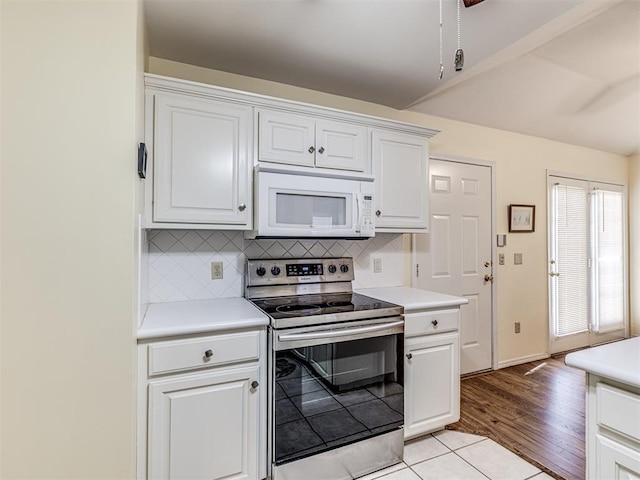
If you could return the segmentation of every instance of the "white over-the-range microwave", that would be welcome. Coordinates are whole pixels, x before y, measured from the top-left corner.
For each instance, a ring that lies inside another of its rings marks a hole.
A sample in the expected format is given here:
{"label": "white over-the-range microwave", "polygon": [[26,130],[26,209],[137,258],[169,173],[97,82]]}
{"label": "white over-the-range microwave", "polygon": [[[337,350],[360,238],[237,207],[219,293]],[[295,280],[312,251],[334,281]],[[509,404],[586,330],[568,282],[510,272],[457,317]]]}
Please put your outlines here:
{"label": "white over-the-range microwave", "polygon": [[373,210],[374,176],[352,172],[338,172],[334,170],[313,169],[297,167],[261,164],[255,167],[254,190],[254,230],[245,232],[246,238],[338,238],[361,239],[373,237],[375,233],[375,227]]}

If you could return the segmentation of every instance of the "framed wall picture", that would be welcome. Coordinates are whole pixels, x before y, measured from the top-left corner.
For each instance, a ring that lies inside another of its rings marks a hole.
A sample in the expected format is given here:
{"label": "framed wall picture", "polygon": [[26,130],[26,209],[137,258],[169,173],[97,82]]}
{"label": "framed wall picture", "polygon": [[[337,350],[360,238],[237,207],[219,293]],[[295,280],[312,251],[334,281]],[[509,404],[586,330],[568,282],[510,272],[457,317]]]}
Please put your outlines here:
{"label": "framed wall picture", "polygon": [[509,207],[509,232],[519,233],[520,232],[534,232],[535,228],[535,205],[523,205],[511,204]]}

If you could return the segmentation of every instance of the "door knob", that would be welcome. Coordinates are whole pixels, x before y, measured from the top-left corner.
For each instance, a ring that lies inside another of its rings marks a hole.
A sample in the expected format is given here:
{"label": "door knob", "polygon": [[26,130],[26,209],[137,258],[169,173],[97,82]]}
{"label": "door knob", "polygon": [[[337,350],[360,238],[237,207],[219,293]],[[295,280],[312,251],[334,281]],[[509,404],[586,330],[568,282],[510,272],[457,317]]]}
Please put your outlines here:
{"label": "door knob", "polygon": [[494,279],[494,276],[489,274],[485,274],[484,279],[485,282],[490,282],[492,283]]}

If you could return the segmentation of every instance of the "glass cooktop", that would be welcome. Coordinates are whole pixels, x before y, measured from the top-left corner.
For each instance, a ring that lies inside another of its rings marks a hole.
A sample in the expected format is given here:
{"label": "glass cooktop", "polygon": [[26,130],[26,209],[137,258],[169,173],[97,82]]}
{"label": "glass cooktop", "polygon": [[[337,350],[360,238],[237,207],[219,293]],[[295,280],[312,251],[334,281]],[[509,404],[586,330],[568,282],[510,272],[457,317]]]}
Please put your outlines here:
{"label": "glass cooktop", "polygon": [[371,317],[379,316],[376,310],[391,309],[385,314],[401,314],[403,310],[400,306],[355,293],[338,293],[336,294],[316,294],[266,298],[251,300],[256,306],[275,319],[281,319],[297,317],[309,317],[327,315],[337,316],[336,320],[340,320],[340,314],[347,315],[351,312],[365,313],[371,310]]}

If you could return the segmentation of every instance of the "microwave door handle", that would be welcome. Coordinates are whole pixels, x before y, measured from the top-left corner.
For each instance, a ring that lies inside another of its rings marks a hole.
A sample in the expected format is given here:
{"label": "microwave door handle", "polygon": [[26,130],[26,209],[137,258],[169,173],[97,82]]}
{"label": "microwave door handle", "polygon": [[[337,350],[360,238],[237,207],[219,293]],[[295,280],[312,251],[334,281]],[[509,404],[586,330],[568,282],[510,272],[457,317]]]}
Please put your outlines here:
{"label": "microwave door handle", "polygon": [[323,338],[328,338],[351,335],[356,335],[365,334],[400,326],[404,324],[403,320],[398,321],[361,327],[349,328],[334,330],[303,333],[279,334],[277,339],[280,341],[286,341],[305,340]]}
{"label": "microwave door handle", "polygon": [[355,232],[360,232],[362,223],[361,212],[360,199],[361,201],[361,194],[356,192],[355,196],[356,200],[356,212],[357,212],[355,228]]}

